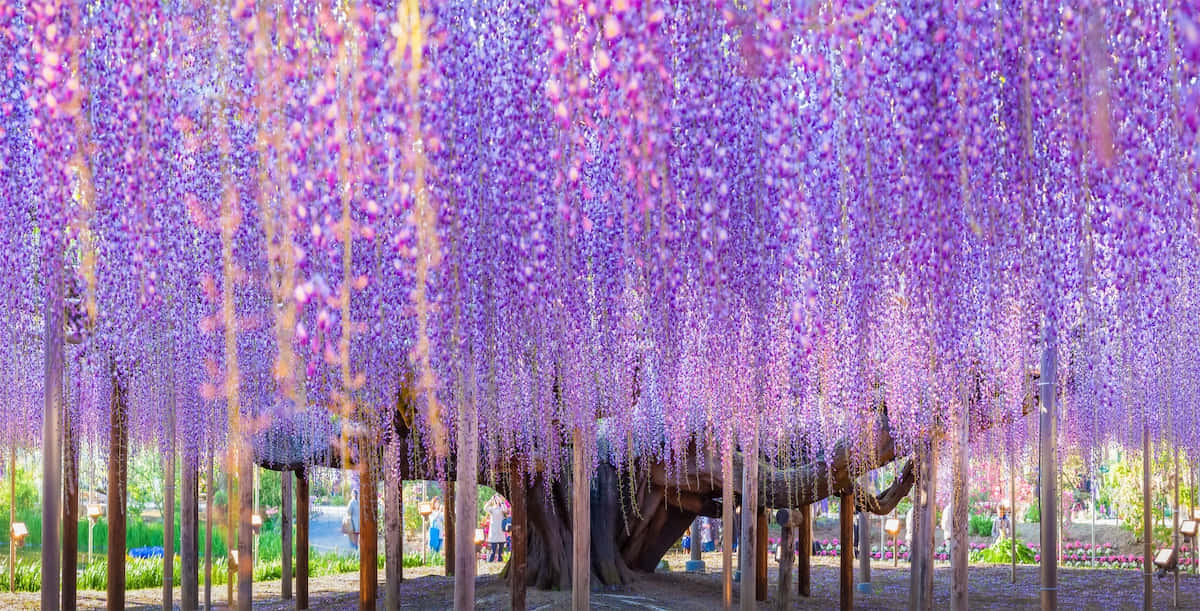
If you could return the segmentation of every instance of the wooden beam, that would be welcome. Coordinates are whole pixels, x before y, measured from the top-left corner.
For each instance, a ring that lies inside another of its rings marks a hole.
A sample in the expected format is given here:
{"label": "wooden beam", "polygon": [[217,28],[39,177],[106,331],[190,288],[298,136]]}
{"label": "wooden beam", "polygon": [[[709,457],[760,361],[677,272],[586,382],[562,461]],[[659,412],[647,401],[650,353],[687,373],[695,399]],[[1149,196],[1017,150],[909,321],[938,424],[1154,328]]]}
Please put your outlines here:
{"label": "wooden beam", "polygon": [[802,522],[799,528],[799,555],[797,569],[798,592],[800,596],[811,597],[811,557],[813,538],[812,505],[807,503],[800,508]]}
{"label": "wooden beam", "polygon": [[181,595],[180,606],[182,611],[196,611],[199,604],[199,565],[198,524],[198,453],[194,443],[190,440],[185,439],[181,475]]}
{"label": "wooden beam", "polygon": [[128,407],[126,401],[126,388],[114,370],[112,381],[112,390],[110,406],[110,428],[107,494],[108,537],[107,556],[107,610],[112,611],[122,611],[125,607],[126,517],[128,438]]}
{"label": "wooden beam", "polygon": [[527,547],[528,541],[526,495],[525,481],[519,458],[513,457],[510,462],[509,475],[509,483],[511,507],[511,525],[512,551],[509,564],[510,574],[511,608],[515,611],[524,611],[526,607],[527,575]]}
{"label": "wooden beam", "polygon": [[293,577],[292,570],[293,558],[292,554],[293,540],[293,493],[293,476],[291,470],[283,470],[281,476],[281,599],[290,601],[293,597]]}
{"label": "wooden beam", "polygon": [[297,472],[296,487],[297,530],[296,603],[296,609],[301,610],[308,609],[309,549],[309,512],[310,504],[308,475],[303,472]]}
{"label": "wooden beam", "polygon": [[853,535],[854,507],[854,496],[853,491],[845,492],[840,496],[839,511],[839,522],[840,532],[839,536],[840,550],[839,595],[839,608],[843,611],[847,611],[854,608],[854,581],[853,572],[854,556]]}
{"label": "wooden beam", "polygon": [[793,533],[793,527],[789,525],[782,525],[781,529],[780,544],[780,556],[778,576],[778,593],[777,608],[781,611],[791,611],[791,588],[793,560],[795,556]]}
{"label": "wooden beam", "polygon": [[63,428],[64,440],[64,478],[63,499],[62,588],[61,607],[63,611],[74,610],[77,606],[77,581],[79,517],[79,447],[77,426],[71,417],[69,410],[63,410],[64,424]]}
{"label": "wooden beam", "polygon": [[365,443],[360,448],[360,495],[359,512],[360,516],[359,565],[359,611],[374,611],[377,603],[378,573],[378,497],[376,489],[376,476],[375,472],[376,456],[375,447],[371,444]]}
{"label": "wooden beam", "polygon": [[590,557],[590,479],[589,475],[590,461],[582,430],[577,426],[573,431],[572,438],[573,453],[572,462],[572,596],[572,611],[585,611],[590,608],[590,574],[591,570]]}

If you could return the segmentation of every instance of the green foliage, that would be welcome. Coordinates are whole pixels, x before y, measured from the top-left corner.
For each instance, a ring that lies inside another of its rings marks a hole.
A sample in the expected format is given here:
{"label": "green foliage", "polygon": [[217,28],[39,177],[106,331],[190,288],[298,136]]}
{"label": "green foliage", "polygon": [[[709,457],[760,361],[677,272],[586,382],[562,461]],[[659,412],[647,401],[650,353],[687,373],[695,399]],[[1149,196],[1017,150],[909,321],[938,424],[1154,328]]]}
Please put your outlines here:
{"label": "green foliage", "polygon": [[[41,574],[41,567],[39,562],[22,560],[18,557],[16,564],[15,576],[15,590],[29,592],[40,591],[42,579]],[[7,555],[0,560],[0,591],[9,591],[8,573],[9,571]]]}
{"label": "green foliage", "polygon": [[1040,523],[1040,502],[1036,498],[1029,506],[1025,513],[1024,520],[1027,523]]}
{"label": "green foliage", "polygon": [[[18,464],[16,471],[16,521],[25,523],[29,533],[26,540],[26,545],[40,545],[42,530],[40,493],[39,491],[40,475],[22,467]],[[11,504],[10,486],[8,481],[3,481],[0,487],[0,505],[3,509],[0,513],[0,532],[5,540],[10,531],[9,508]],[[5,471],[5,476],[12,475]]]}
{"label": "green foliage", "polygon": [[404,555],[403,566],[406,568],[410,568],[426,566],[441,566],[444,562],[444,556],[440,553],[431,553],[423,563],[422,559],[422,555],[418,553]]}
{"label": "green foliage", "polygon": [[[161,588],[163,581],[162,558],[140,559],[126,558],[126,590]],[[358,572],[358,556],[333,553],[317,553],[310,556],[309,577]],[[107,563],[101,558],[81,571],[79,578],[79,588],[83,590],[105,590],[107,585]],[[18,563],[18,590],[37,592],[40,588],[40,570],[34,563]],[[254,568],[254,580],[259,581],[276,580],[282,577],[282,564],[279,558],[257,562]],[[224,556],[213,558],[213,585],[225,585],[228,580],[228,564]],[[174,560],[173,585],[180,585],[181,562],[178,557]],[[384,558],[381,553],[378,564],[381,569],[384,565]],[[203,576],[204,567],[201,561],[200,571]],[[295,562],[293,558],[293,573],[295,570]],[[6,579],[3,587],[8,588]]]}
{"label": "green foliage", "polygon": [[971,514],[969,518],[969,535],[975,536],[990,537],[992,533],[993,522],[988,516],[980,514]]}
{"label": "green foliage", "polygon": [[[970,561],[974,563],[979,562],[986,563],[1007,564],[1012,562],[1012,540],[1008,538],[1002,538],[989,547],[982,550],[977,550],[970,553]],[[1021,564],[1033,564],[1035,560],[1035,554],[1033,550],[1018,541],[1016,547],[1017,562]]]}

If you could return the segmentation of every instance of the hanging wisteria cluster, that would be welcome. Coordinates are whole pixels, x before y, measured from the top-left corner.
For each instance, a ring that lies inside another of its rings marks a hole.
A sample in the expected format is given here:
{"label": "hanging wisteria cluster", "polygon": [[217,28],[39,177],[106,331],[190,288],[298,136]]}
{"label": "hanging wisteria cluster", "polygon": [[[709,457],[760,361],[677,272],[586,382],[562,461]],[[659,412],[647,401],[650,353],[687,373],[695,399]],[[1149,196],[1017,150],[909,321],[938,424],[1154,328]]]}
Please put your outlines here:
{"label": "hanging wisteria cluster", "polygon": [[400,414],[421,435],[421,456],[449,457],[461,407],[475,405],[484,457],[493,464],[516,454],[558,471],[572,430],[605,438],[613,456],[680,454],[693,442],[737,445],[756,433],[770,459],[792,465],[885,418],[904,453],[969,409],[977,438],[1021,444],[1030,382],[1044,340],[1058,346],[1064,445],[1140,439],[1140,431],[1200,449],[1191,398],[1200,390],[1196,324],[1200,316],[1200,12],[1194,3],[1150,0],[839,2],[400,0],[368,3],[18,0],[0,5],[0,338],[0,408],[10,442],[32,444],[40,427],[42,319],[54,257],[65,258],[69,319],[80,321],[84,342],[68,351],[70,423],[95,436],[104,428],[115,383],[128,390],[136,439],[158,440],[169,408],[193,448],[223,448],[231,421],[254,430],[312,409],[328,416],[294,420],[324,435],[330,422],[352,421],[384,431],[414,395],[418,409]]}

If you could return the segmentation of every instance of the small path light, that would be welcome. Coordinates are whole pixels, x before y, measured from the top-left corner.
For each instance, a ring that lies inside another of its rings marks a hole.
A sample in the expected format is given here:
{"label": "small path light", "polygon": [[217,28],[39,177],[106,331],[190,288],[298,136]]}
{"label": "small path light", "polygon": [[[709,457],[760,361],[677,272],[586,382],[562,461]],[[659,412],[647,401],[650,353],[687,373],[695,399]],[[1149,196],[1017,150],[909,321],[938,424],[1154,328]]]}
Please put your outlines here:
{"label": "small path light", "polygon": [[1159,569],[1156,575],[1160,578],[1164,577],[1168,571],[1178,571],[1177,557],[1174,548],[1163,548],[1158,550],[1153,559],[1153,563]]}
{"label": "small path light", "polygon": [[886,520],[884,528],[886,533],[893,538],[893,566],[898,566],[898,534],[900,530],[900,521],[896,518],[890,518]]}
{"label": "small path light", "polygon": [[93,550],[93,530],[96,523],[103,514],[104,509],[102,505],[94,504],[87,505],[87,515],[89,524],[88,531],[88,551],[87,562],[89,566],[92,564]]}
{"label": "small path light", "polygon": [[21,547],[23,546],[28,535],[28,530],[24,522],[13,522],[10,529],[10,535],[12,543],[15,547]]}

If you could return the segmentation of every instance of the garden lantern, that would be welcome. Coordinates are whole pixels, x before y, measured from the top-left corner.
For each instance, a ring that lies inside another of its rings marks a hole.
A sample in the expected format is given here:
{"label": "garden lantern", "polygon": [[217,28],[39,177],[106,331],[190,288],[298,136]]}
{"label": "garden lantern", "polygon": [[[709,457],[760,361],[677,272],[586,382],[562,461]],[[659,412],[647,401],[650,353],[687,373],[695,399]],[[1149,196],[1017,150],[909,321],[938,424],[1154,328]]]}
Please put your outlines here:
{"label": "garden lantern", "polygon": [[260,534],[263,524],[263,520],[261,514],[256,513],[251,515],[251,525],[253,533],[256,535]]}
{"label": "garden lantern", "polygon": [[12,545],[16,547],[20,547],[24,545],[25,540],[28,535],[28,530],[25,523],[21,522],[13,522],[10,529],[10,534]]}
{"label": "garden lantern", "polygon": [[87,506],[87,515],[89,524],[88,531],[88,554],[87,561],[89,566],[92,562],[93,546],[93,533],[94,527],[99,518],[103,516],[103,506],[96,504],[91,504]]}
{"label": "garden lantern", "polygon": [[888,518],[885,523],[884,529],[887,534],[893,538],[893,566],[898,566],[898,536],[900,529],[900,521],[896,518]]}
{"label": "garden lantern", "polygon": [[1157,575],[1161,578],[1169,571],[1175,571],[1178,569],[1176,551],[1172,548],[1163,548],[1158,550],[1153,559],[1153,563],[1159,570]]}

